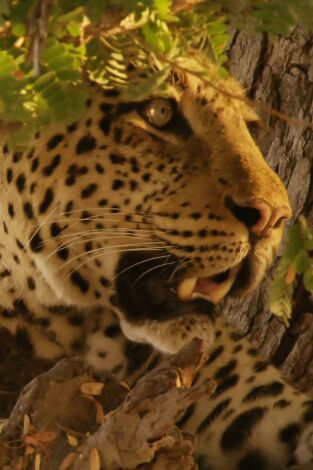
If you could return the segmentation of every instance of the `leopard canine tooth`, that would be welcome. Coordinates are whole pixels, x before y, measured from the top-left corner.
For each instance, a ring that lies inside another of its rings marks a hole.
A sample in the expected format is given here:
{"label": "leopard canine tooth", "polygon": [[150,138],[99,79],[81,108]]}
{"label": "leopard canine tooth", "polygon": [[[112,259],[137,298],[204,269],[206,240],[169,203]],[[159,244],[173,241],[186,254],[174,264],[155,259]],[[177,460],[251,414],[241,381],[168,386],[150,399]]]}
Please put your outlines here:
{"label": "leopard canine tooth", "polygon": [[176,292],[179,299],[184,301],[189,300],[192,298],[192,294],[197,281],[197,278],[185,278],[177,287]]}

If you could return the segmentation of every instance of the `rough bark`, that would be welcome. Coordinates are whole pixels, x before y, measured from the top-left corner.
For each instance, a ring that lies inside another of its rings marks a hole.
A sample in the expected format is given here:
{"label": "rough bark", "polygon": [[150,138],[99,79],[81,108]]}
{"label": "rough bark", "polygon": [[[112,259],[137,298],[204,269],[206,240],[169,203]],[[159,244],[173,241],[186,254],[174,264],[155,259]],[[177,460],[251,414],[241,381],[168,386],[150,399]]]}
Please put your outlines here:
{"label": "rough bark", "polygon": [[0,438],[0,465],[3,470],[39,468],[49,470],[101,470],[134,469],[139,465],[147,470],[196,470],[197,466],[193,457],[193,438],[175,428],[175,424],[184,414],[188,406],[201,397],[214,392],[215,384],[213,380],[207,380],[197,385],[191,385],[195,375],[208,356],[201,340],[195,339],[176,354],[142,377],[130,392],[123,382],[120,382],[109,372],[98,375],[80,358],[65,359],[59,362],[51,369],[32,380],[23,390],[7,422],[3,427]]}
{"label": "rough bark", "polygon": [[[312,121],[313,109],[313,34],[298,27],[289,38],[282,38],[272,43],[266,35],[250,36],[244,33],[234,32],[229,48],[229,60],[231,72],[237,77],[248,91],[248,95],[255,100],[260,100],[291,117]],[[275,364],[281,368],[286,378],[302,389],[309,389],[313,384],[313,297],[305,292],[300,282],[297,287],[294,300],[293,316],[289,330],[275,317],[271,313],[268,306],[267,295],[271,275],[255,293],[247,299],[236,301],[228,300],[222,308],[231,323],[236,325],[241,331],[248,333],[251,339],[263,353],[270,357]],[[313,131],[305,127],[295,127],[262,111],[260,113],[265,125],[255,137],[268,162],[279,174],[287,186],[294,219],[302,212],[308,217],[309,224],[313,224],[313,188],[312,179],[313,157]]]}

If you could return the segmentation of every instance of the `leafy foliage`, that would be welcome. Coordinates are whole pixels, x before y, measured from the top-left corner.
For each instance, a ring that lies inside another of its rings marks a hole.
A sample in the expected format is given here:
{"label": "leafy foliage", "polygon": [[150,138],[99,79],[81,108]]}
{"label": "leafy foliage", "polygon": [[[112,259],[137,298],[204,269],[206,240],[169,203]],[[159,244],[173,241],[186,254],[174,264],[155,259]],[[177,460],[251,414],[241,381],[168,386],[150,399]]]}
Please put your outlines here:
{"label": "leafy foliage", "polygon": [[[268,31],[272,33],[288,33],[299,19],[310,27],[313,20],[313,0],[278,0],[269,2],[265,0],[241,0],[237,2],[206,0],[104,0],[0,0],[0,121],[9,123],[17,121],[27,125],[30,131],[56,121],[69,122],[78,118],[84,110],[86,97],[85,84],[87,75],[104,87],[121,87],[126,100],[138,100],[153,92],[166,92],[166,80],[171,66],[175,64],[209,80],[208,61],[215,61],[224,75],[226,71],[222,68],[226,58],[224,52],[228,39],[228,28],[230,23],[245,27],[251,24],[254,31]],[[25,128],[20,136],[27,133]]]}
{"label": "leafy foliage", "polygon": [[305,287],[308,291],[313,293],[313,227],[309,227],[303,217],[300,217],[299,223],[290,228],[288,234],[288,238],[284,252],[276,270],[275,277],[270,289],[270,303],[271,309],[277,316],[281,317],[287,325],[291,317],[292,309],[292,299],[295,286],[301,276]]}

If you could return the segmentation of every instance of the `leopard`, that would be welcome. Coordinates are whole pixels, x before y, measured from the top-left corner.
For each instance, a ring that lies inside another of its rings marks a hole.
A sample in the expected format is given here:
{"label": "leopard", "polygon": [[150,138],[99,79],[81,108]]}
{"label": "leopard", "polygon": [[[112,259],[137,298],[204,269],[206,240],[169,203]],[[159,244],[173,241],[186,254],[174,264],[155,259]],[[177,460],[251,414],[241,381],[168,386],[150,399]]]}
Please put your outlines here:
{"label": "leopard", "polygon": [[272,365],[244,338],[239,338],[216,312],[216,307],[226,296],[243,297],[255,290],[272,264],[282,239],[285,223],[292,216],[287,192],[279,177],[265,161],[249,130],[249,124],[259,123],[259,117],[245,99],[244,90],[235,79],[216,76],[209,82],[181,69],[173,69],[167,79],[166,94],[156,92],[145,98],[127,102],[118,88],[104,88],[93,82],[87,82],[88,97],[84,114],[71,124],[57,123],[35,132],[26,148],[20,150],[10,145],[9,138],[2,137],[0,249],[0,328],[28,346],[34,357],[56,362],[59,358],[82,354],[96,370],[109,369],[123,378],[139,367],[151,348],[172,355],[194,337],[200,337],[210,353],[196,380],[212,378],[217,382],[216,390],[187,409],[179,424],[181,428],[196,435],[198,467],[208,470],[268,470],[312,460],[313,402],[308,396],[292,388]]}

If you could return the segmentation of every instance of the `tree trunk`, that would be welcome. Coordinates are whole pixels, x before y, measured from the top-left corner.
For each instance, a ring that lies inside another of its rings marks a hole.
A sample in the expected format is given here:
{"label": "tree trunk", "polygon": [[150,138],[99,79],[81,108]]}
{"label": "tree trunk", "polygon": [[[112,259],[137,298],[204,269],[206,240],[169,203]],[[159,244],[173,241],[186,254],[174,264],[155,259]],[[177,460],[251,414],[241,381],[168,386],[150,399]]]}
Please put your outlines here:
{"label": "tree trunk", "polygon": [[[288,38],[282,38],[272,43],[266,35],[249,36],[245,33],[234,32],[229,47],[229,60],[231,73],[236,76],[246,89],[250,98],[263,101],[273,108],[284,113],[290,117],[312,121],[313,111],[313,35],[298,26]],[[286,329],[279,319],[271,314],[268,304],[268,290],[270,279],[266,279],[255,294],[244,300],[236,301],[226,301],[222,308],[230,322],[242,331],[249,334],[250,338],[263,353],[271,358],[275,365],[281,368],[286,378],[296,386],[306,390],[313,386],[313,296],[306,293],[300,281],[295,291],[293,313],[290,327]],[[257,142],[270,165],[280,176],[287,186],[294,219],[302,212],[308,219],[309,224],[313,224],[313,188],[312,179],[313,157],[313,131],[307,127],[291,125],[261,110],[260,114],[266,126],[255,137]]]}

